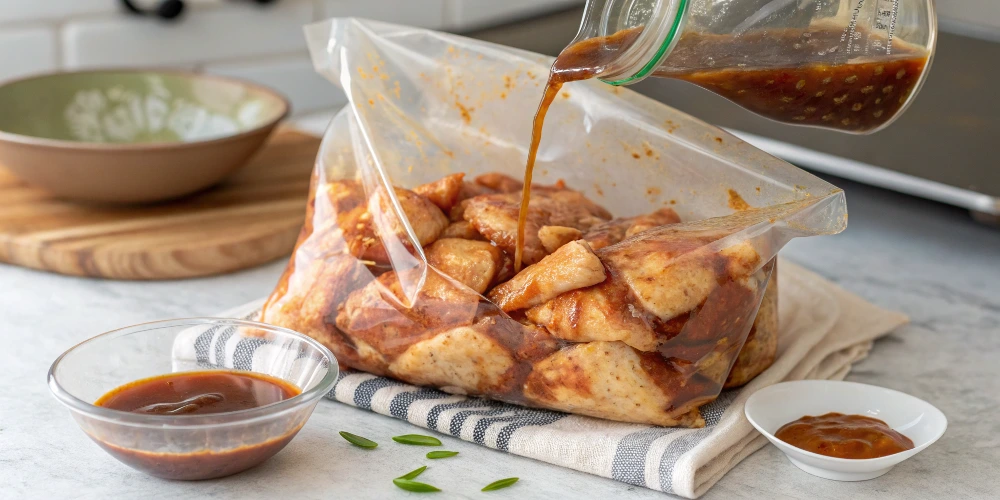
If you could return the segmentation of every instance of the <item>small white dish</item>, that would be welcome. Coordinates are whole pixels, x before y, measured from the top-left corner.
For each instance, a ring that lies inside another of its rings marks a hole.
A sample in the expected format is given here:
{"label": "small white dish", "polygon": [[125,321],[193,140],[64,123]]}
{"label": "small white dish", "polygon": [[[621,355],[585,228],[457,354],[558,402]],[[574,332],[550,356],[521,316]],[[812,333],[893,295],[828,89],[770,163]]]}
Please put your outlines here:
{"label": "small white dish", "polygon": [[[876,478],[886,473],[895,465],[915,455],[939,439],[947,429],[947,419],[941,411],[925,401],[898,391],[859,383],[823,380],[804,380],[776,384],[758,391],[749,398],[745,407],[745,414],[751,424],[788,457],[792,464],[806,472],[827,479],[842,481],[860,481]],[[816,416],[830,412],[864,415],[885,421],[889,426],[914,441],[914,449],[883,457],[871,459],[843,459],[816,454],[790,445],[776,438],[774,434],[783,425],[807,415]]]}

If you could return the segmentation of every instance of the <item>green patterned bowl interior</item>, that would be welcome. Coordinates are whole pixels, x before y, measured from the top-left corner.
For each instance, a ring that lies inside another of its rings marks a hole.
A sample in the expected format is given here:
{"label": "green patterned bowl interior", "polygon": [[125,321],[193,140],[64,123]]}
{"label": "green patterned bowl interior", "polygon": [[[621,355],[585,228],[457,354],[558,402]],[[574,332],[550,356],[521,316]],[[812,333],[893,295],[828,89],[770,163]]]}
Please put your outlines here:
{"label": "green patterned bowl interior", "polygon": [[52,74],[15,81],[0,87],[0,131],[39,138],[89,143],[133,144],[195,142],[231,136],[267,125],[282,117],[288,110],[288,104],[282,97],[266,88],[230,79],[184,72],[126,71],[92,71]]}

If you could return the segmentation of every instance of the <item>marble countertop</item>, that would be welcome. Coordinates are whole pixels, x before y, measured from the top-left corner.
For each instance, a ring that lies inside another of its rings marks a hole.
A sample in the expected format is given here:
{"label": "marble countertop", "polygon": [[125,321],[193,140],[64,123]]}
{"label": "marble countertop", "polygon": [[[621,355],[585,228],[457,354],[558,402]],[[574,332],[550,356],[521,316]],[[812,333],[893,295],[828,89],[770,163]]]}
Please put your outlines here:
{"label": "marble countertop", "polygon": [[[792,241],[782,254],[880,305],[909,313],[913,323],[878,341],[869,358],[857,365],[847,379],[901,390],[932,402],[948,416],[950,428],[939,442],[879,479],[856,483],[838,483],[814,477],[796,469],[770,444],[738,465],[702,498],[888,498],[897,499],[987,498],[1000,489],[1000,368],[1000,230],[975,224],[964,211],[832,178],[847,191],[851,219],[848,230],[837,236]],[[335,435],[338,430],[364,428],[366,436],[384,439],[416,429],[403,422],[325,400],[295,440],[277,456],[256,469],[225,479],[190,483],[162,481],[131,470],[104,453],[80,431],[67,412],[49,393],[44,380],[51,361],[73,344],[110,329],[157,319],[209,315],[269,294],[284,266],[283,260],[242,272],[203,279],[157,282],[106,281],[62,276],[0,264],[0,498],[278,498],[403,498],[415,495],[396,489],[389,480],[416,467],[426,449],[394,448],[388,453],[360,454]],[[484,448],[444,436],[446,449],[460,451],[462,459],[429,469],[423,477],[448,492],[443,498],[513,497],[522,498],[666,498],[664,494]],[[521,483],[507,493],[479,494],[478,488],[494,479],[519,475]]]}

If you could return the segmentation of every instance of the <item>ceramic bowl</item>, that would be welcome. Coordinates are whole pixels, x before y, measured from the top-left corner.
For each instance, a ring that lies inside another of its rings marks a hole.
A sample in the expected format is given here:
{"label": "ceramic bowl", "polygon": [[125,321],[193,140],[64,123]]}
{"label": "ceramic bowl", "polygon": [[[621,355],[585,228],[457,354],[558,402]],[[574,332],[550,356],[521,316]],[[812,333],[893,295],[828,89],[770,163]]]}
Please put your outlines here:
{"label": "ceramic bowl", "polygon": [[[228,476],[255,466],[274,455],[290,442],[312,413],[319,400],[331,390],[338,377],[338,364],[332,353],[316,340],[291,330],[246,320],[214,318],[192,318],[146,323],[101,334],[72,347],[54,362],[48,374],[48,386],[57,399],[66,406],[83,431],[102,448],[121,462],[148,474],[174,480],[197,480]],[[239,352],[242,344],[257,345],[249,365],[241,369],[279,378],[302,389],[299,395],[272,404],[245,410],[213,414],[179,415],[132,413],[94,405],[94,401],[111,390],[133,381],[170,373],[222,368],[231,364],[216,365],[214,361],[198,355],[195,339],[210,338],[217,333]]]}
{"label": "ceramic bowl", "polygon": [[0,164],[28,183],[46,189],[57,196],[80,201],[111,203],[153,202],[182,196],[214,185],[241,166],[258,150],[280,120],[289,113],[289,102],[268,88],[232,79],[180,71],[122,70],[100,70],[39,75],[0,85]]}
{"label": "ceramic bowl", "polygon": [[[792,464],[806,472],[823,478],[842,481],[860,481],[878,477],[886,473],[895,465],[919,453],[940,438],[947,428],[947,420],[943,413],[931,404],[902,392],[875,386],[851,382],[820,380],[806,380],[781,383],[763,389],[753,394],[746,403],[745,413],[751,424],[788,457]],[[863,415],[883,420],[892,428],[911,439],[915,445],[913,449],[883,457],[871,459],[842,459],[812,453],[790,445],[776,438],[774,434],[783,425],[807,415],[817,416],[831,412]]]}

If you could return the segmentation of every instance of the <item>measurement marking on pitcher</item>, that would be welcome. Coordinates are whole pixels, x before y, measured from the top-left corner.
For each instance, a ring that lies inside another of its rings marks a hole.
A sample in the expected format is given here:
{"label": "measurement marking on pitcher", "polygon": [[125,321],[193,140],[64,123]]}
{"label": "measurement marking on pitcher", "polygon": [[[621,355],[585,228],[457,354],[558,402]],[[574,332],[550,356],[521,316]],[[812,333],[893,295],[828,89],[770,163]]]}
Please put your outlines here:
{"label": "measurement marking on pitcher", "polygon": [[859,0],[859,1],[853,12],[851,20],[844,33],[841,38],[841,42],[847,41],[847,53],[858,52],[860,51],[860,45],[855,45],[855,41],[860,38],[861,34],[856,31],[857,21],[859,15],[864,5],[865,0]]}
{"label": "measurement marking on pitcher", "polygon": [[[896,23],[896,18],[898,11],[898,0],[878,0],[876,4],[875,15],[872,24],[872,31],[883,31],[886,33],[884,50],[887,55],[892,53],[892,44]],[[871,45],[877,49],[883,49],[883,43],[881,39],[876,38]]]}
{"label": "measurement marking on pitcher", "polygon": [[886,53],[891,55],[893,37],[896,26],[897,17],[898,13],[898,0],[892,0],[892,9],[891,20],[887,40],[887,44]]}

